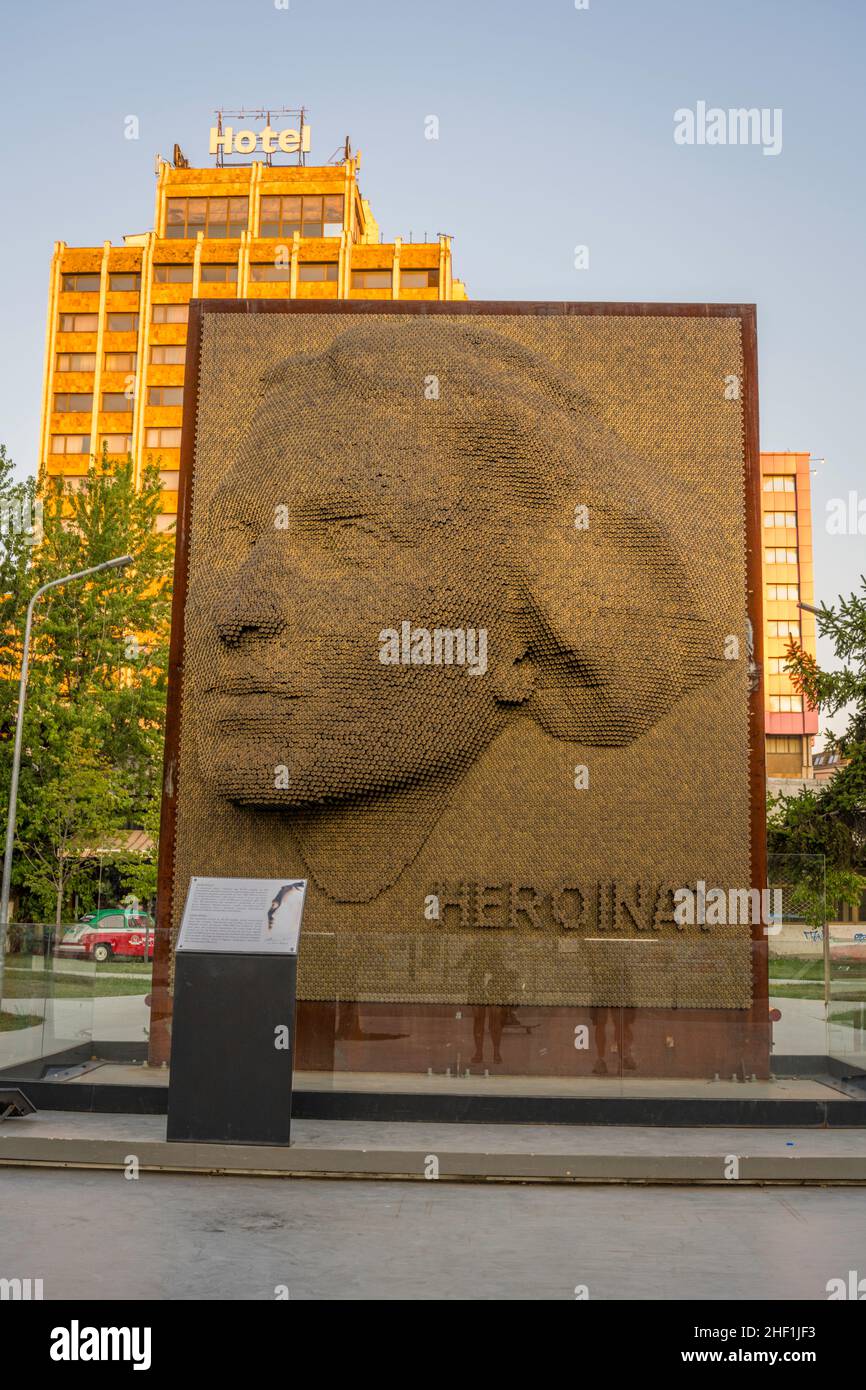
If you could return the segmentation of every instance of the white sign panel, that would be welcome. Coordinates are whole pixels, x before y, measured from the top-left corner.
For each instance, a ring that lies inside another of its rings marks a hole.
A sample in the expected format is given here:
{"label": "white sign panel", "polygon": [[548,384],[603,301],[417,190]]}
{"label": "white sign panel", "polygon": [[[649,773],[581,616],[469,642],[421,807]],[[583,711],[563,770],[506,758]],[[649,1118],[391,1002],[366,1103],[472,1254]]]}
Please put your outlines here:
{"label": "white sign panel", "polygon": [[295,879],[260,879],[192,877],[183,915],[177,947],[177,951],[297,955],[307,881]]}
{"label": "white sign panel", "polygon": [[267,155],[279,151],[283,153],[309,152],[311,147],[311,127],[305,124],[299,129],[288,129],[276,130],[268,125],[259,131],[248,129],[236,129],[227,124],[222,131],[217,127],[210,127],[210,154],[217,154],[221,149],[224,154],[252,154],[259,146]]}

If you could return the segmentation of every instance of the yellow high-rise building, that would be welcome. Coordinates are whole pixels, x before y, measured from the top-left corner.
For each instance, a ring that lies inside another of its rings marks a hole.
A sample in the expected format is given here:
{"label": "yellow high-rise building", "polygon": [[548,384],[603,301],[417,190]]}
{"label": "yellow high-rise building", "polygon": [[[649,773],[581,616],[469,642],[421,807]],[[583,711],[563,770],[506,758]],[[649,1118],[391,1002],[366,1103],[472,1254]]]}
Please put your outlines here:
{"label": "yellow high-rise building", "polygon": [[786,653],[792,638],[811,656],[816,655],[816,625],[814,615],[799,603],[814,604],[810,464],[809,452],[765,452],[761,454],[762,494],[762,538],[765,675],[764,685],[767,779],[812,779],[812,741],[818,730],[818,712],[808,707],[785,670]]}
{"label": "yellow high-rise building", "polygon": [[[244,132],[268,153],[247,163],[226,163],[225,148],[218,148],[214,167],[190,168],[176,146],[174,164],[159,159],[153,231],[125,236],[123,244],[73,248],[60,241],[55,245],[50,278],[39,455],[39,480],[61,475],[71,486],[86,473],[92,457],[133,458],[138,477],[149,457],[159,461],[163,491],[161,526],[171,527],[176,513],[188,308],[191,298],[274,298],[438,301],[467,299],[464,285],[452,277],[451,238],[385,243],[357,180],[361,157],[347,150],[339,163],[313,167],[275,163],[271,151],[278,137],[268,124],[264,131]],[[211,145],[224,146],[232,128],[221,124],[211,132]],[[309,127],[301,124],[301,147],[293,146],[299,160],[309,143]]]}

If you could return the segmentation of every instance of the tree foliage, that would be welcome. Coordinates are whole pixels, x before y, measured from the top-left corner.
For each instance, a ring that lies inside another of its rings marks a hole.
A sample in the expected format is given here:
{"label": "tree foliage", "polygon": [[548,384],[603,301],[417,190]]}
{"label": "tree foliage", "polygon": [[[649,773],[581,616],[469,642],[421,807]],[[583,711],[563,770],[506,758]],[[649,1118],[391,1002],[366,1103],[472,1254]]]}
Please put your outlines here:
{"label": "tree foliage", "polygon": [[[19,793],[13,884],[30,894],[29,912],[69,913],[73,891],[86,907],[93,902],[99,857],[111,856],[132,892],[151,882],[142,865],[121,853],[129,829],[156,825],[161,773],[170,613],[169,573],[173,538],[156,530],[160,491],[158,469],[149,468],[137,487],[131,460],[111,469],[95,462],[73,490],[51,481],[43,492],[41,526],[30,538],[6,535],[0,562],[4,584],[2,685],[0,714],[2,793],[7,797],[25,611],[31,595],[45,583],[127,553],[134,557],[131,565],[59,586],[36,600]],[[4,452],[0,470],[0,505],[4,488],[14,489]],[[33,484],[17,484],[32,498]]]}
{"label": "tree foliage", "polygon": [[797,797],[770,797],[768,833],[770,854],[791,856],[790,865],[799,863],[797,895],[805,916],[816,925],[826,918],[825,907],[841,900],[855,906],[866,886],[866,579],[861,580],[862,591],[840,599],[834,608],[822,604],[817,620],[820,633],[831,638],[841,668],[831,671],[821,670],[816,660],[792,639],[787,655],[786,670],[790,673],[796,690],[814,707],[831,716],[848,708],[848,721],[842,735],[827,735],[827,746],[843,760],[833,777],[817,790],[805,788]]}

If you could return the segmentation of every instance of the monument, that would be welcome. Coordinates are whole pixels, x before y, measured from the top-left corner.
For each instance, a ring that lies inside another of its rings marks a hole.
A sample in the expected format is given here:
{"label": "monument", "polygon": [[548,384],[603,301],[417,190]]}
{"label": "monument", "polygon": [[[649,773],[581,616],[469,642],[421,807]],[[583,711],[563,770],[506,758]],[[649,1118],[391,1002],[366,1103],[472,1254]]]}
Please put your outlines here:
{"label": "monument", "polygon": [[730,306],[206,302],[191,306],[160,884],[161,937],[155,979],[154,1052],[164,1046],[171,988],[171,944],[195,876],[307,879],[304,950],[298,965],[298,1065],[366,1067],[335,1043],[376,1037],[378,1069],[425,1070],[454,1047],[450,1020],[469,1021],[473,1061],[483,1058],[487,1032],[501,1061],[503,1028],[526,1019],[516,1072],[572,1070],[576,1027],[619,1019],[619,1064],[644,1028],[643,1054],[691,1075],[767,1070],[765,942],[761,920],[680,913],[683,895],[712,885],[732,903],[764,886],[759,671],[758,495],[753,310]]}

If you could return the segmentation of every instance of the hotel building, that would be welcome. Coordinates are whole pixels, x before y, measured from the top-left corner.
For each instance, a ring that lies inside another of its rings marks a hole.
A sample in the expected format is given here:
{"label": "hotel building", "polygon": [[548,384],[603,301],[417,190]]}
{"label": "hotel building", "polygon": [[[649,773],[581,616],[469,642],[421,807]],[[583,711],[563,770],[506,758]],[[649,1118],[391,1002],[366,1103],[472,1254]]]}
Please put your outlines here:
{"label": "hotel building", "polygon": [[[360,154],[352,155],[347,142],[341,162],[316,167],[275,162],[270,153],[242,164],[228,162],[221,148],[213,168],[190,168],[177,146],[173,164],[159,159],[153,231],[125,236],[122,244],[72,248],[58,241],[51,263],[39,456],[39,482],[61,475],[71,487],[86,473],[92,456],[122,459],[131,454],[138,478],[149,458],[159,462],[162,485],[162,527],[171,528],[176,512],[188,307],[191,298],[275,298],[437,301],[466,299],[465,287],[453,278],[450,237],[441,234],[434,240],[381,242],[379,227],[359,187]],[[310,127],[301,127],[306,149]]]}

